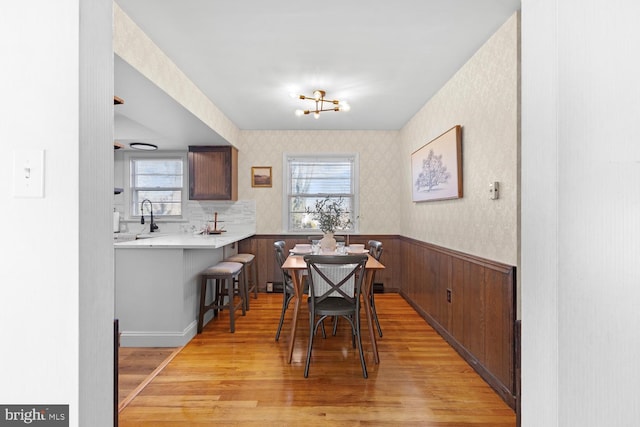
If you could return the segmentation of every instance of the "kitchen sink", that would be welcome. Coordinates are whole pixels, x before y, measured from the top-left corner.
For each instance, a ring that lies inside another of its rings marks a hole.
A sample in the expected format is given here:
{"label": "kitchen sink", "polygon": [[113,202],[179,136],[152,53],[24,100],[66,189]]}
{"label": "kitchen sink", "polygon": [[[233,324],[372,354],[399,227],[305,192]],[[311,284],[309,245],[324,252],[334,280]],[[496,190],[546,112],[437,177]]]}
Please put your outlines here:
{"label": "kitchen sink", "polygon": [[170,233],[161,233],[156,232],[152,233],[145,233],[137,234],[136,236],[136,240],[143,239],[147,239],[157,237],[165,236],[169,234]]}

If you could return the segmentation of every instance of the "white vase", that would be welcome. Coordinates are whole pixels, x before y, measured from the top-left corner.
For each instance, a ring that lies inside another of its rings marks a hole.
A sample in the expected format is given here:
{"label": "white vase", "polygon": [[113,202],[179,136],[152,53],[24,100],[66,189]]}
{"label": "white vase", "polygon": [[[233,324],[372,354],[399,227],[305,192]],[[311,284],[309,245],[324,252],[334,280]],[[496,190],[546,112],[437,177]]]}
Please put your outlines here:
{"label": "white vase", "polygon": [[325,233],[323,238],[320,240],[320,244],[321,252],[326,253],[331,253],[335,252],[337,244],[336,240],[333,233]]}

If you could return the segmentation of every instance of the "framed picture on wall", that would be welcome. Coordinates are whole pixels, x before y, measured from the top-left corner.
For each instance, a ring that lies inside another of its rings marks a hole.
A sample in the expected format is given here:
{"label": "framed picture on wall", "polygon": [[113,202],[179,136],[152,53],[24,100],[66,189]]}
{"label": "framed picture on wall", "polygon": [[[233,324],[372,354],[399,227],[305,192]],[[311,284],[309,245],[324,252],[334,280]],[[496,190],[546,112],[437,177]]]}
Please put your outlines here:
{"label": "framed picture on wall", "polygon": [[463,194],[462,175],[461,126],[456,125],[411,154],[412,188],[412,198],[414,202],[454,199],[461,198]]}
{"label": "framed picture on wall", "polygon": [[255,166],[251,168],[251,183],[252,187],[272,187],[272,168],[265,166]]}

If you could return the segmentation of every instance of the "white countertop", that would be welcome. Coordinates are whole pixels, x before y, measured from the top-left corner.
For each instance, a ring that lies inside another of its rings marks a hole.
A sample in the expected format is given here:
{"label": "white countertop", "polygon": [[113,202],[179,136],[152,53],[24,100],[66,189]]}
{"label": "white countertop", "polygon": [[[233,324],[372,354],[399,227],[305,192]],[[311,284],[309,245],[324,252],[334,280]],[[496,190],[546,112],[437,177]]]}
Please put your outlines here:
{"label": "white countertop", "polygon": [[186,233],[164,234],[157,237],[151,237],[135,240],[119,242],[114,243],[114,249],[127,249],[135,248],[139,249],[150,248],[177,248],[210,249],[220,248],[252,236],[255,234],[255,228],[251,227],[244,227],[213,235],[192,234]]}

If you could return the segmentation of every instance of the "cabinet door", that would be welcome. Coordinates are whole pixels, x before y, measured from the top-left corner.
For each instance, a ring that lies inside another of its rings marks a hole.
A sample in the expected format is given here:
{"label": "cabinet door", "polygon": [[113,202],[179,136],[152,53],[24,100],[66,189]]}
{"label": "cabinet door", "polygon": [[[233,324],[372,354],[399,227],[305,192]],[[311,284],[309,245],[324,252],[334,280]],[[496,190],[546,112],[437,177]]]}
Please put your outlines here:
{"label": "cabinet door", "polygon": [[189,160],[189,200],[237,200],[237,151],[234,147],[228,146],[190,146],[188,158]]}

